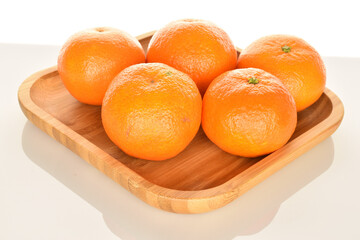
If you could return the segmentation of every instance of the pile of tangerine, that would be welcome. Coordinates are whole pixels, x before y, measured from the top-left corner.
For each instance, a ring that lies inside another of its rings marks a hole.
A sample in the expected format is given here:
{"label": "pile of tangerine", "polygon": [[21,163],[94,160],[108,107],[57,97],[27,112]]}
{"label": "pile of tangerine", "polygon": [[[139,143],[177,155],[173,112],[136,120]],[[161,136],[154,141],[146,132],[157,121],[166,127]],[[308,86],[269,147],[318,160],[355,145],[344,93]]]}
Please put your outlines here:
{"label": "pile of tangerine", "polygon": [[137,39],[122,31],[112,28],[98,28],[82,31],[70,37],[61,50],[58,60],[58,72],[65,86],[74,98],[85,104],[102,105],[101,113],[103,126],[109,138],[122,150],[129,155],[143,159],[160,161],[171,158],[183,151],[196,135],[201,124],[204,131],[208,138],[221,149],[229,153],[246,157],[255,157],[270,153],[285,145],[295,130],[297,119],[297,113],[312,105],[321,95],[325,88],[326,74],[322,59],[315,49],[302,39],[287,35],[273,35],[260,38],[243,50],[239,57],[233,43],[225,31],[209,21],[190,19],[173,21],[156,32],[151,39],[146,54]]}

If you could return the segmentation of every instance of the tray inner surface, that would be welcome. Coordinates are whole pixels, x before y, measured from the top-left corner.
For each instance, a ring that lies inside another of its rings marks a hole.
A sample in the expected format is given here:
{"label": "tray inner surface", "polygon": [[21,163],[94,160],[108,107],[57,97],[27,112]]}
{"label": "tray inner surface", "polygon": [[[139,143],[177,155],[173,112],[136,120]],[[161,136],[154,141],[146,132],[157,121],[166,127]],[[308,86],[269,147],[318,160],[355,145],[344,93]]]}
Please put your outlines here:
{"label": "tray inner surface", "polygon": [[[33,101],[44,110],[76,132],[103,150],[152,183],[168,188],[180,190],[201,190],[217,186],[227,181],[262,159],[262,157],[252,159],[235,156],[224,152],[211,142],[207,138],[201,128],[197,135],[187,148],[175,158],[160,162],[155,162],[132,158],[124,153],[115,145],[110,140],[107,136],[101,124],[101,107],[86,105],[79,102],[68,93],[61,81],[57,72],[54,72],[44,76],[35,82],[31,89],[31,96]],[[299,113],[298,114],[298,124],[295,132],[290,141],[313,127],[326,118],[331,112],[331,101],[324,93],[319,100],[309,108]]]}

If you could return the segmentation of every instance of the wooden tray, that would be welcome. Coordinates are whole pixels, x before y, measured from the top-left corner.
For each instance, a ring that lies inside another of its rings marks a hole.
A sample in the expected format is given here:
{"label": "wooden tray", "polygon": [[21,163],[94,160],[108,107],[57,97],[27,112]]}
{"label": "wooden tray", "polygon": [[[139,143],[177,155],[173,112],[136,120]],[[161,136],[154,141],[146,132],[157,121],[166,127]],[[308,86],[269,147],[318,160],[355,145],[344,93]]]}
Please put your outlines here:
{"label": "wooden tray", "polygon": [[[102,127],[100,115],[101,107],[82,104],[72,97],[64,87],[59,77],[56,66],[34,74],[24,81],[20,87],[18,93],[19,103],[26,117],[38,127],[67,147],[135,195],[152,206],[168,211],[179,213],[198,213],[213,210],[226,205],[257,184],[332,134],[340,124],[345,110],[340,100],[334,93],[327,89],[318,101],[310,107],[298,114],[298,124],[296,130],[291,139],[285,146],[273,153],[266,156],[252,159],[235,156],[225,153],[209,141],[201,129],[188,147],[175,158],[161,162],[155,162],[132,158],[124,153],[109,140]],[[153,32],[138,37],[145,50]]]}

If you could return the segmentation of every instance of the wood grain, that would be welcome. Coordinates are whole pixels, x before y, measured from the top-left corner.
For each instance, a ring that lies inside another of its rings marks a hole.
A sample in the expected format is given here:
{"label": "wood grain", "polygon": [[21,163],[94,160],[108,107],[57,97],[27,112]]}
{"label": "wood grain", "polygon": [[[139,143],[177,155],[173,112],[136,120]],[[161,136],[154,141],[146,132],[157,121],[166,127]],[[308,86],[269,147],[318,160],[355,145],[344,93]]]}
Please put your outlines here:
{"label": "wood grain", "polygon": [[[176,157],[162,162],[155,162],[132,158],[124,153],[109,140],[102,127],[100,115],[100,107],[82,104],[72,97],[64,87],[59,77],[56,66],[34,74],[24,81],[18,90],[18,97],[21,108],[28,119],[41,129],[77,154],[91,164],[144,201],[153,206],[168,211],[180,213],[197,213],[209,211],[223,206],[230,202],[332,134],[341,123],[344,112],[343,106],[340,100],[334,93],[327,89],[318,101],[310,107],[298,114],[298,124],[295,132],[291,139],[284,147],[269,155],[253,159],[240,157],[225,153],[209,141],[201,129],[188,147]],[[153,32],[138,37],[145,50]]]}

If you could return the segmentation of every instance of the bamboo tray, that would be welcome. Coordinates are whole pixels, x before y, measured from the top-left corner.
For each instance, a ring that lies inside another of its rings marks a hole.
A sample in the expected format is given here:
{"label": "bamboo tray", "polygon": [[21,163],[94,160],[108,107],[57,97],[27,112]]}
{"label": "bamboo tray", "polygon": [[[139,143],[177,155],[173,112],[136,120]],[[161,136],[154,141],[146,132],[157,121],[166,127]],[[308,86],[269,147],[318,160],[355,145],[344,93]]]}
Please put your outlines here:
{"label": "bamboo tray", "polygon": [[[179,213],[197,213],[211,211],[227,204],[332,134],[339,126],[343,118],[344,110],[342,102],[332,91],[326,89],[320,99],[310,107],[298,114],[298,122],[296,130],[289,142],[282,148],[266,156],[252,159],[235,156],[225,153],[209,141],[201,129],[188,147],[176,157],[162,162],[155,162],[132,158],[124,153],[109,140],[102,127],[100,115],[101,108],[80,103],[70,95],[63,85],[59,77],[56,66],[35,73],[23,82],[18,91],[18,97],[21,108],[27,118],[46,133],[70,149],[92,165],[148,204],[164,210]],[[145,50],[153,32],[138,37]]]}

